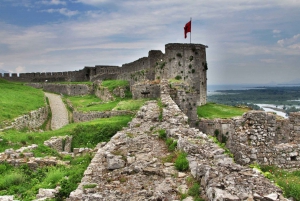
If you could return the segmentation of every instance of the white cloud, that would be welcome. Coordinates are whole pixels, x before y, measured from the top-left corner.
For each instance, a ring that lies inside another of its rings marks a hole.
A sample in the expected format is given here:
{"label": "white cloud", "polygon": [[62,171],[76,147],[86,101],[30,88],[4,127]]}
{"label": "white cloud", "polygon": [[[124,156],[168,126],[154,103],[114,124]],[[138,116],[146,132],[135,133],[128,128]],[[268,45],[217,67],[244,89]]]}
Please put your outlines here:
{"label": "white cloud", "polygon": [[40,3],[47,5],[66,5],[66,2],[65,1],[57,0],[42,0]]}
{"label": "white cloud", "polygon": [[81,3],[91,5],[95,5],[93,6],[99,5],[103,3],[110,1],[108,0],[76,0],[75,3]]}
{"label": "white cloud", "polygon": [[16,67],[16,68],[14,72],[19,73],[25,73],[26,72],[25,67],[21,66],[20,66]]}
{"label": "white cloud", "polygon": [[281,33],[281,30],[275,29],[272,31],[274,34],[278,34]]}
{"label": "white cloud", "polygon": [[300,34],[296,34],[298,35],[294,35],[293,37],[279,40],[278,39],[277,44],[278,44],[282,47],[285,46],[289,46],[294,45],[298,43],[300,43]]}
{"label": "white cloud", "polygon": [[69,17],[76,15],[80,14],[79,13],[79,11],[75,10],[77,11],[73,11],[66,9],[68,8],[63,8],[59,9],[52,9],[42,10],[42,12],[54,13],[56,12]]}

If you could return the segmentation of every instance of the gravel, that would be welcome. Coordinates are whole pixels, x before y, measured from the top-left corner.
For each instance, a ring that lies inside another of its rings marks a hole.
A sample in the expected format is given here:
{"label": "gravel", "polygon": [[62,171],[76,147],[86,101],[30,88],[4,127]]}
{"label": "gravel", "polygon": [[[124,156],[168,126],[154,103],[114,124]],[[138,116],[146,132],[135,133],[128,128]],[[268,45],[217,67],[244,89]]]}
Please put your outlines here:
{"label": "gravel", "polygon": [[50,93],[45,93],[49,100],[52,113],[51,125],[51,129],[54,130],[61,128],[69,123],[68,118],[68,112],[60,96],[61,95],[58,95]]}

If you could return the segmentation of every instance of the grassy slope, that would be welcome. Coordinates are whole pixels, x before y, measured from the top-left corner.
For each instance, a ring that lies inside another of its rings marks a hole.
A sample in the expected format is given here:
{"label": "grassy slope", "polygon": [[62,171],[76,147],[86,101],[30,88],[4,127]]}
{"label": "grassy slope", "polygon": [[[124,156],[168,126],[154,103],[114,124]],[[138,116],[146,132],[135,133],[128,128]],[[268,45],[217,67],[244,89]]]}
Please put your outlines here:
{"label": "grassy slope", "polygon": [[197,108],[197,113],[199,118],[206,118],[210,119],[217,118],[229,118],[237,116],[241,116],[244,113],[250,110],[246,108],[241,108],[235,107],[219,104],[212,103],[208,103],[206,104]]}
{"label": "grassy slope", "polygon": [[42,90],[23,85],[23,83],[16,83],[10,82],[0,79],[0,126],[3,121],[11,120],[17,117],[39,108],[45,106],[44,94]]}
{"label": "grassy slope", "polygon": [[102,86],[107,88],[111,91],[117,87],[129,87],[129,82],[125,80],[106,80],[101,83]]}
{"label": "grassy slope", "polygon": [[[67,125],[60,129],[53,131],[48,131],[41,133],[39,132],[25,133],[21,131],[13,130],[9,130],[0,132],[0,138],[4,140],[0,142],[0,152],[4,152],[6,150],[4,149],[13,148],[15,149],[32,144],[42,145],[44,141],[49,140],[52,136],[56,136],[75,135],[81,138],[81,135],[86,135],[78,128],[84,128],[87,133],[86,136],[94,134],[92,133],[97,133],[97,130],[93,131],[93,129],[87,131],[87,127],[96,128],[100,128],[108,125],[113,128],[111,129],[115,132],[126,126],[129,121],[133,118],[130,116],[117,116],[115,117],[98,119],[88,122],[75,123]],[[88,146],[88,140],[83,138],[81,144],[86,147],[86,146],[90,147],[92,146]],[[97,143],[102,139],[99,139],[98,142],[94,140],[93,144]],[[73,145],[79,148],[79,146]],[[108,139],[102,140],[105,141]]]}

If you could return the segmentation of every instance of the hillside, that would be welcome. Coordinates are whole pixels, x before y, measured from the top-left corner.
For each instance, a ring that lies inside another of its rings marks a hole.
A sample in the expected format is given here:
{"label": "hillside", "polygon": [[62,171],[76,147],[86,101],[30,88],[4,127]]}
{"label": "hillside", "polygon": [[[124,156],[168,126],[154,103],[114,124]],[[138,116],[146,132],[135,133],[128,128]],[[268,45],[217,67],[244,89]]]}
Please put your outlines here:
{"label": "hillside", "polygon": [[35,89],[31,87],[27,86],[22,83],[15,83],[0,79],[0,106],[1,110],[0,117],[0,128],[4,126],[6,121],[10,121],[15,118],[31,111],[45,106],[46,104],[43,91],[39,89]]}

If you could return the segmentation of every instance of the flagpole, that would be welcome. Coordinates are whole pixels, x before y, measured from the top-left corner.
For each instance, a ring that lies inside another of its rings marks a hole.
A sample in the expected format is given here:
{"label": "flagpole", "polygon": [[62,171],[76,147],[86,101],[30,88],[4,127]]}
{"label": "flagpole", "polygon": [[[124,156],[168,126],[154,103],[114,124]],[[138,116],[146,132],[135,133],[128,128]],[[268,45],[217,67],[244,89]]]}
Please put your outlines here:
{"label": "flagpole", "polygon": [[191,24],[190,37],[190,45],[191,43],[191,38],[192,26],[192,18],[190,18]]}

